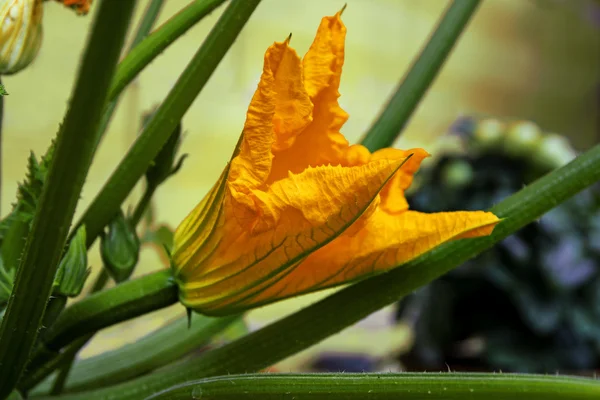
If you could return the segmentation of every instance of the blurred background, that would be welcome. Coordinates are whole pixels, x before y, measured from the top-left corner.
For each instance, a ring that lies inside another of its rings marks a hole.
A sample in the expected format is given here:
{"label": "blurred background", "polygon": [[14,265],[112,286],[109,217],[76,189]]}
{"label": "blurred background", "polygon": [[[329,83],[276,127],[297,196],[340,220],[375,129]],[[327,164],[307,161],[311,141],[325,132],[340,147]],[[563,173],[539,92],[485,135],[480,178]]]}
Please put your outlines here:
{"label": "blurred background", "polygon": [[[419,209],[486,208],[556,164],[528,160],[531,153],[506,153],[506,141],[497,142],[486,150],[501,155],[490,171],[506,170],[505,165],[523,165],[519,170],[507,172],[507,181],[485,184],[492,174],[477,176],[465,171],[483,161],[461,155],[441,137],[458,136],[462,151],[470,150],[477,132],[488,130],[507,133],[513,121],[534,121],[541,139],[550,131],[567,137],[573,147],[562,142],[550,151],[564,156],[561,160],[600,141],[600,2],[593,0],[485,0],[398,142],[398,148],[423,147],[435,155],[427,165],[420,183],[424,191],[447,184],[454,191],[458,175],[462,197],[444,204],[413,198],[410,204]],[[560,282],[542,290],[544,301],[514,299],[515,288],[535,288],[542,278],[533,273],[518,278],[519,284],[482,277],[443,286],[452,294],[461,293],[462,287],[482,289],[496,281],[498,306],[493,315],[521,315],[551,311],[559,314],[554,325],[512,321],[508,333],[477,325],[456,334],[449,326],[472,326],[457,317],[471,315],[473,320],[483,320],[470,306],[478,295],[470,293],[472,300],[453,303],[452,319],[431,315],[438,307],[415,294],[400,307],[393,305],[318,345],[275,366],[276,370],[390,370],[407,368],[439,370],[455,359],[450,368],[483,369],[516,369],[523,364],[517,354],[544,335],[550,342],[543,352],[569,351],[564,343],[577,343],[577,362],[555,361],[526,367],[530,371],[563,369],[580,370],[598,369],[600,326],[600,284],[584,291],[597,294],[595,300],[585,300],[584,311],[593,310],[590,323],[576,332],[551,305],[584,298],[575,283],[562,290]],[[321,18],[339,11],[345,1],[331,0],[264,0],[183,120],[184,140],[181,151],[190,155],[180,172],[159,189],[155,197],[155,219],[173,228],[206,193],[224,167],[243,127],[247,105],[256,87],[261,72],[264,51],[274,41],[281,41],[293,32],[292,46],[302,55],[309,47]],[[439,0],[348,0],[343,19],[348,29],[340,104],[351,116],[342,133],[353,143],[366,131],[425,42],[448,2]],[[8,214],[30,150],[41,156],[51,141],[64,114],[95,6],[87,17],[80,17],[52,1],[44,4],[42,48],[35,62],[21,73],[2,78],[10,97],[5,98],[1,214]],[[217,9],[157,58],[126,91],[90,172],[78,210],[78,216],[96,194],[137,135],[143,114],[163,99],[222,11]],[[123,345],[183,313],[182,306],[176,306],[103,331],[81,354],[85,357]],[[321,293],[290,300],[250,312],[246,320],[251,330],[328,294]],[[571,228],[566,246],[593,247],[586,238],[596,227],[578,228],[580,220],[565,211]],[[165,267],[154,248],[144,248],[136,275]],[[441,173],[440,160],[451,154],[468,166],[450,177]],[[542,253],[564,239],[559,232],[542,244],[521,239],[521,247]],[[162,24],[189,1],[168,0],[157,23]],[[511,332],[524,339],[494,346],[499,357],[490,356],[489,337],[506,338]],[[591,270],[585,279],[592,280],[599,265],[598,254],[582,250]],[[102,264],[96,248],[90,261],[95,273]],[[135,21],[140,17],[148,1],[140,0]],[[543,269],[540,257],[525,262]],[[500,120],[495,129],[479,123]],[[457,359],[458,347],[470,355]],[[504,267],[513,268],[516,261],[505,260]],[[566,258],[555,269],[575,262]],[[595,213],[595,202],[584,203]],[[515,353],[512,361],[500,356]],[[132,194],[132,201],[141,195],[141,190]],[[484,193],[473,201],[474,192]]]}

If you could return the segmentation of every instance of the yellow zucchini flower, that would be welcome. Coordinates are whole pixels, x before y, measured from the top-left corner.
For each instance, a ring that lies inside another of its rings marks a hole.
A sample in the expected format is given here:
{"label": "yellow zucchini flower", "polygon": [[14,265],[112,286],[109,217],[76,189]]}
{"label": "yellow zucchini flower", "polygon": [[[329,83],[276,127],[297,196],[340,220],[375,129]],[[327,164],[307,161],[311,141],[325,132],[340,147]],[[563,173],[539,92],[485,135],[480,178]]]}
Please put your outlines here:
{"label": "yellow zucchini flower", "polygon": [[202,201],[181,223],[175,232],[172,256],[172,268],[180,290],[180,300],[186,306],[204,314],[217,315],[231,314],[293,296],[355,281],[396,267],[447,241],[490,234],[500,219],[488,212],[446,212],[431,214],[410,211],[404,194],[421,162],[428,154],[422,149],[401,150],[388,148],[371,153],[362,145],[350,145],[340,131],[348,116],[338,104],[340,78],[344,57],[345,27],[338,12],[335,16],[323,18],[314,42],[302,60],[289,45],[289,40],[274,43],[265,54],[262,76],[249,106],[243,131],[233,156],[215,185]]}

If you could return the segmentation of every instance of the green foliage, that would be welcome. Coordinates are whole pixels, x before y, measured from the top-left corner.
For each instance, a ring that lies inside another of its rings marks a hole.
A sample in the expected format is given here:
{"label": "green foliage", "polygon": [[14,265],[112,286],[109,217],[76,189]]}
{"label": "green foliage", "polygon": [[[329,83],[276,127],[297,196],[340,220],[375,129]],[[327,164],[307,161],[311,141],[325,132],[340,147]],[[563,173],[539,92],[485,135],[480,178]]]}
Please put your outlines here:
{"label": "green foliage", "polygon": [[90,271],[88,267],[85,226],[81,226],[77,231],[74,237],[70,242],[67,250],[60,263],[55,277],[54,284],[53,294],[71,297],[75,297],[79,295],[82,290]]}
{"label": "green foliage", "polygon": [[[559,205],[534,223],[529,224],[488,251],[404,300],[400,313],[408,319],[417,312],[415,347],[402,360],[412,370],[437,370],[444,367],[546,373],[557,371],[593,370],[600,367],[600,245],[600,186],[596,186]],[[557,140],[557,135],[543,133],[531,122],[468,119],[459,120],[446,140],[446,150],[441,150],[436,161],[420,172],[420,186],[408,198],[412,208],[423,211],[488,208],[576,155],[565,139]]]}

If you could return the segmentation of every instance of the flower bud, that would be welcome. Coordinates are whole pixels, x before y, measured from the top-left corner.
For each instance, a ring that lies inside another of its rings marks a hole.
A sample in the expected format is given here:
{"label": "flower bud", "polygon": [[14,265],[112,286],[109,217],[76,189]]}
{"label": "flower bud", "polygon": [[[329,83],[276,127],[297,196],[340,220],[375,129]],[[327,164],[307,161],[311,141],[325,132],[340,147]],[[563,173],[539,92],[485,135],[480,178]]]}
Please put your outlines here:
{"label": "flower bud", "polygon": [[102,236],[101,241],[101,254],[105,267],[116,282],[121,282],[128,279],[132,273],[138,261],[139,256],[140,246],[138,238],[134,228],[121,211],[117,215],[108,226],[108,233]]}
{"label": "flower bud", "polygon": [[42,0],[4,0],[0,6],[0,74],[5,75],[13,74],[28,66],[36,56],[39,50],[42,39],[42,17],[43,13]]}
{"label": "flower bud", "polygon": [[67,251],[61,261],[55,276],[53,294],[59,296],[75,297],[80,294],[90,271],[87,267],[87,261],[86,234],[85,226],[81,226],[77,231],[70,243]]}

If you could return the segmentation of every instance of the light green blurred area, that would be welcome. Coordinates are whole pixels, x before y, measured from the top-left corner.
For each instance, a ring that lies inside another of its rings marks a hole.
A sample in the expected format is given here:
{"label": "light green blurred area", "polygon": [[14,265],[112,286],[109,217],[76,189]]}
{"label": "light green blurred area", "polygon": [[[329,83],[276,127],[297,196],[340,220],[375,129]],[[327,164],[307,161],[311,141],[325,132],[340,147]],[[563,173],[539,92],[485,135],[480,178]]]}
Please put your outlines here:
{"label": "light green blurred area", "polygon": [[[592,0],[486,0],[482,5],[397,144],[401,147],[421,146],[435,154],[435,140],[459,115],[476,113],[533,120],[545,130],[569,134],[580,149],[598,141],[598,93],[600,81],[600,28],[590,22],[585,13]],[[344,0],[264,0],[183,121],[185,135],[182,151],[190,155],[181,171],[160,189],[156,196],[157,219],[174,227],[208,190],[226,163],[242,129],[246,109],[260,76],[264,51],[274,40],[281,41],[293,32],[292,45],[301,55],[307,50],[322,16],[333,14],[343,6]],[[343,19],[348,28],[345,66],[342,78],[340,103],[351,116],[343,131],[350,141],[357,141],[369,126],[426,40],[448,2],[441,0],[348,0]],[[2,215],[8,213],[30,149],[41,155],[55,134],[65,111],[93,12],[86,17],[79,17],[57,3],[47,2],[44,7],[44,39],[38,58],[30,67],[15,76],[2,77],[10,96],[6,98],[3,145]],[[145,70],[126,92],[90,172],[78,210],[78,216],[101,187],[137,135],[141,114],[163,99],[220,14],[220,8],[188,32]],[[183,311],[179,305],[104,331],[84,352],[84,357],[131,341]],[[370,334],[389,335],[380,340],[354,340],[352,335],[364,335],[364,326],[350,329],[332,339],[330,343],[347,343],[348,348],[373,352],[368,343],[385,343],[384,347],[400,348],[409,336],[405,328],[392,333],[384,327],[392,311],[387,308],[372,318],[378,322],[369,324]],[[317,294],[253,311],[249,318],[252,326],[258,326],[322,296]],[[138,274],[162,268],[154,250],[145,249],[142,253]],[[164,22],[186,4],[188,0],[166,0],[159,24]],[[91,262],[95,272],[101,266],[98,251],[93,249]],[[149,1],[139,1],[136,22]],[[296,358],[303,361],[310,350]]]}

